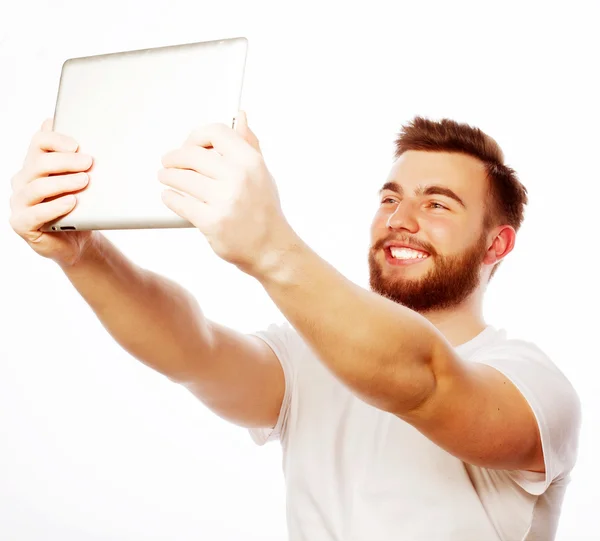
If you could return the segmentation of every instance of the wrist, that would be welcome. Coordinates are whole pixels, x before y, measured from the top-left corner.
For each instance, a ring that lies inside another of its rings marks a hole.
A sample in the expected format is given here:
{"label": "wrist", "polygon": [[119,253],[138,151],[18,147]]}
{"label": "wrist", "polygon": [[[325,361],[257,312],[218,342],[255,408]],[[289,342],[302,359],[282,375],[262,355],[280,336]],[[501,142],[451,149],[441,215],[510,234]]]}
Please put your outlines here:
{"label": "wrist", "polygon": [[82,268],[92,266],[104,259],[107,239],[98,231],[90,231],[88,235],[78,240],[78,251],[72,258],[63,260],[54,260],[65,273],[75,272]]}
{"label": "wrist", "polygon": [[305,244],[288,223],[284,221],[282,224],[276,227],[271,230],[264,249],[260,251],[259,256],[252,262],[252,267],[248,273],[250,274],[263,284],[277,282],[283,283],[290,280],[294,261],[302,250]]}

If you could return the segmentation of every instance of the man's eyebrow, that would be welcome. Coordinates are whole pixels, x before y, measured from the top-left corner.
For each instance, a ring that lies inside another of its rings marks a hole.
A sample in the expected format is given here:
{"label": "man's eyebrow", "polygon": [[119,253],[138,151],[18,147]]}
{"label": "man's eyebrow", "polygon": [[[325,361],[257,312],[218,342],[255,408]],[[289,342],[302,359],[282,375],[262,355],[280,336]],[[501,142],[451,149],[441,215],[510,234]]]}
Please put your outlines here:
{"label": "man's eyebrow", "polygon": [[385,191],[387,190],[395,192],[401,195],[403,194],[403,189],[398,183],[394,182],[386,182],[381,188],[379,191],[379,195],[380,195]]}
{"label": "man's eyebrow", "polygon": [[[462,207],[466,209],[466,206],[462,199],[453,191],[446,187],[438,185],[430,185],[426,187],[419,186],[416,191],[416,195],[442,195],[457,201]],[[400,195],[403,195],[404,191],[402,187],[398,183],[391,181],[385,183],[379,191],[379,195],[381,195],[383,191],[387,190],[392,191]]]}

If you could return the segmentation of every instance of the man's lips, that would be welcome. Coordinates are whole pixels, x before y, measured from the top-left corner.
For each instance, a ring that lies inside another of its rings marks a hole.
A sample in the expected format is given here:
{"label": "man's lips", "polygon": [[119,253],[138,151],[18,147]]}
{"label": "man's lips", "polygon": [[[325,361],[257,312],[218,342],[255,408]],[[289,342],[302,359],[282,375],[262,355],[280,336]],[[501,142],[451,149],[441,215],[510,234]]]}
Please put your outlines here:
{"label": "man's lips", "polygon": [[384,251],[386,260],[388,264],[395,266],[401,266],[412,265],[420,263],[425,261],[430,258],[428,256],[421,258],[416,257],[414,258],[399,258],[393,256],[390,249],[385,249]]}
{"label": "man's lips", "polygon": [[383,249],[387,263],[394,266],[404,266],[417,264],[424,261],[430,257],[429,253],[411,244],[399,242],[389,241],[384,244]]}
{"label": "man's lips", "polygon": [[383,244],[383,248],[386,250],[393,248],[405,248],[426,254],[427,255],[431,255],[427,251],[417,246],[407,243],[400,242],[394,241],[388,241]]}

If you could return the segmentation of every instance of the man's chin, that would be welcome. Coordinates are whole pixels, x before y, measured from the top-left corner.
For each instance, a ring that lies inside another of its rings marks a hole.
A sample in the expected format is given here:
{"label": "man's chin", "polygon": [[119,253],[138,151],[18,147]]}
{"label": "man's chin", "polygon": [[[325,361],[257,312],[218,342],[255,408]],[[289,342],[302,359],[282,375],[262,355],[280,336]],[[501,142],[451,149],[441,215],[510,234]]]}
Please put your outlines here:
{"label": "man's chin", "polygon": [[394,288],[400,288],[408,286],[414,287],[415,284],[423,280],[427,274],[429,269],[421,265],[414,265],[410,266],[406,266],[390,268],[382,268],[380,274],[380,280],[385,287]]}

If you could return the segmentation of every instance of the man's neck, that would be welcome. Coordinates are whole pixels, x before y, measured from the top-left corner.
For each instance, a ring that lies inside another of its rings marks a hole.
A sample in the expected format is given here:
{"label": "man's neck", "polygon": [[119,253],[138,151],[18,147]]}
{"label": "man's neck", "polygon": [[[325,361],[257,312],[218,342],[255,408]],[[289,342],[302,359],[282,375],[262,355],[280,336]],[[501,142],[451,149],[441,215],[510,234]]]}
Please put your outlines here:
{"label": "man's neck", "polygon": [[483,318],[481,307],[481,294],[477,291],[462,304],[451,309],[442,311],[421,314],[428,320],[443,334],[453,347],[455,347],[472,339],[485,329],[487,325]]}

